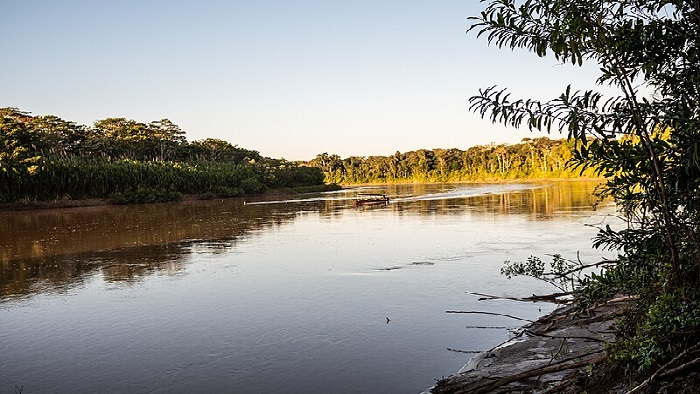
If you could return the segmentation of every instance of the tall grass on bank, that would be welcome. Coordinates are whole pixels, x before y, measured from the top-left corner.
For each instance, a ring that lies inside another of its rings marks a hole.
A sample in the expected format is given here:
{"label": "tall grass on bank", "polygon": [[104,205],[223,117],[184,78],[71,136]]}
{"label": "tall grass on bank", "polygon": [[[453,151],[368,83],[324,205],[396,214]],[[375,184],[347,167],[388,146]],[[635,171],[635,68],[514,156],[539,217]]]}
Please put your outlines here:
{"label": "tall grass on bank", "polygon": [[178,199],[180,194],[201,194],[210,193],[230,196],[261,193],[269,188],[306,186],[323,184],[323,175],[318,169],[292,166],[272,166],[261,164],[240,164],[229,162],[174,162],[91,159],[73,157],[69,158],[43,158],[29,165],[0,168],[0,202],[12,202],[24,200],[37,201],[59,199],[111,198],[118,202],[148,202]]}

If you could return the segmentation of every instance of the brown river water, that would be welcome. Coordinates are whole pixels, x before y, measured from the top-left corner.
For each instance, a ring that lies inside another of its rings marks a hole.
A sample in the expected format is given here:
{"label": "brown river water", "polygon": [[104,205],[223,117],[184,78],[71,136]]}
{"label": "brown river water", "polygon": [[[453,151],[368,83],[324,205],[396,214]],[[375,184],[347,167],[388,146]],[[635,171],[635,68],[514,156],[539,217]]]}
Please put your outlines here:
{"label": "brown river water", "polygon": [[[0,393],[182,393],[205,392],[256,393],[417,393],[433,385],[436,379],[455,373],[472,355],[458,351],[484,351],[509,338],[509,330],[522,322],[498,316],[447,314],[446,310],[474,310],[501,313],[532,319],[552,310],[553,305],[503,301],[480,301],[471,292],[508,296],[525,296],[557,290],[532,278],[505,279],[499,272],[504,261],[556,253],[594,263],[607,254],[590,248],[596,225],[610,221],[615,207],[592,196],[596,181],[546,182],[540,183],[396,185],[346,189],[338,192],[276,197],[200,201],[132,206],[109,206],[0,213]],[[359,192],[386,193],[392,201],[387,206],[355,207],[353,200]]]}

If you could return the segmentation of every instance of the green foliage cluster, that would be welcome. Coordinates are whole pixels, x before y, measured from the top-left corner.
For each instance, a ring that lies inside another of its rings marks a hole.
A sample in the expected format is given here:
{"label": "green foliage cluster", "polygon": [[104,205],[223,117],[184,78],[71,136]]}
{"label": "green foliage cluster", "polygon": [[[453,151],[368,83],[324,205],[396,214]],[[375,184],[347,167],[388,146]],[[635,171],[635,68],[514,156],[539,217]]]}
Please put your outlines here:
{"label": "green foliage cluster", "polygon": [[619,327],[616,358],[628,367],[628,371],[652,378],[633,390],[653,389],[657,381],[692,371],[700,362],[696,347],[700,339],[700,144],[700,2],[675,0],[524,0],[490,0],[481,15],[471,18],[474,22],[470,29],[500,48],[524,48],[540,56],[552,56],[560,62],[578,65],[590,62],[599,66],[598,83],[619,92],[608,97],[594,90],[574,91],[569,87],[557,98],[545,102],[529,99],[512,100],[506,89],[490,87],[471,99],[471,109],[494,122],[533,130],[562,131],[575,144],[572,163],[580,168],[592,168],[608,179],[602,194],[614,198],[628,226],[621,229],[602,227],[593,245],[620,251],[616,264],[580,280],[577,292],[580,301],[595,302],[617,294],[626,294],[637,300],[635,308]]}
{"label": "green foliage cluster", "polygon": [[567,178],[583,176],[594,176],[594,169],[582,171],[567,167],[573,151],[573,143],[566,140],[553,140],[543,137],[534,139],[526,138],[519,144],[508,144],[477,146],[465,150],[455,149],[440,149],[411,151],[404,153],[397,152],[391,156],[349,157],[343,160],[337,155],[321,154],[307,164],[323,170],[326,182],[345,184],[407,182],[447,182],[536,178]]}
{"label": "green foliage cluster", "polygon": [[546,263],[536,256],[531,256],[527,258],[525,262],[517,262],[505,261],[504,265],[501,269],[501,274],[506,276],[509,279],[516,276],[525,275],[541,279],[564,292],[569,292],[581,286],[585,281],[590,279],[590,276],[582,273],[581,270],[589,267],[585,266],[581,261],[574,261],[564,258],[559,254],[553,254],[550,262]]}
{"label": "green foliage cluster", "polygon": [[116,203],[154,202],[178,199],[183,194],[211,194],[222,198],[262,192],[270,188],[323,185],[323,174],[316,168],[299,166],[290,162],[262,157],[255,151],[243,149],[220,140],[210,139],[188,143],[180,129],[166,119],[146,124],[120,118],[110,118],[96,122],[94,127],[86,127],[51,116],[34,117],[14,108],[2,108],[0,112],[0,202],[11,202],[23,200],[35,201],[57,199],[109,198]]}
{"label": "green foliage cluster", "polygon": [[626,317],[622,326],[630,331],[627,337],[615,344],[618,352],[614,355],[617,359],[635,366],[638,373],[647,374],[659,367],[659,360],[669,360],[686,349],[697,344],[697,335],[691,335],[700,329],[700,291],[692,289],[688,292],[680,292],[664,293],[652,300],[644,310]]}
{"label": "green foliage cluster", "polygon": [[182,195],[176,191],[156,188],[137,187],[135,190],[131,190],[127,192],[116,192],[110,195],[109,200],[114,204],[121,204],[150,203],[174,201],[181,199]]}

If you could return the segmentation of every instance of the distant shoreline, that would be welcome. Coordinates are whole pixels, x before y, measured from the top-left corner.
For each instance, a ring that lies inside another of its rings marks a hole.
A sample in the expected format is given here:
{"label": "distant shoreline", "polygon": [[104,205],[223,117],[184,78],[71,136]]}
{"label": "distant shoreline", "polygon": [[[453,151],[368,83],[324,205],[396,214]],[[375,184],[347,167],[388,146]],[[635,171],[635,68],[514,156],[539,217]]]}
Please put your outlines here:
{"label": "distant shoreline", "polygon": [[562,177],[556,177],[554,178],[529,178],[507,179],[496,179],[466,180],[438,182],[416,181],[377,182],[363,183],[355,183],[347,184],[341,183],[340,186],[345,187],[375,186],[398,185],[425,184],[434,184],[438,183],[451,184],[486,184],[509,183],[525,182],[532,183],[557,182],[572,181],[598,181],[603,182],[607,178],[601,177],[574,177],[570,178]]}
{"label": "distant shoreline", "polygon": [[[0,212],[7,211],[24,211],[50,209],[79,208],[86,207],[109,206],[117,206],[122,204],[113,204],[109,199],[104,198],[93,198],[91,199],[72,199],[20,202],[4,203],[0,204]],[[238,196],[240,197],[218,197],[205,194],[184,194],[181,199],[173,202],[201,201],[212,200],[237,199],[244,199],[252,196],[289,195],[314,192],[332,191],[341,189],[340,185],[321,185],[317,186],[308,186],[293,188],[273,189],[261,194]],[[146,203],[128,204],[131,205],[142,205]]]}
{"label": "distant shoreline", "polygon": [[[179,202],[230,199],[243,199],[247,197],[256,196],[293,195],[293,194],[341,190],[345,188],[355,188],[365,186],[378,186],[445,183],[445,184],[476,184],[483,183],[490,184],[523,182],[532,183],[560,182],[571,181],[575,182],[582,181],[604,181],[605,178],[576,177],[578,178],[532,178],[510,179],[489,179],[474,181],[427,182],[410,182],[366,183],[354,184],[331,184],[293,188],[273,189],[261,194],[249,195],[237,197],[215,197],[205,194],[184,194]],[[19,211],[73,208],[121,205],[112,203],[109,199],[94,199],[71,199],[4,203],[0,204],[0,211]]]}

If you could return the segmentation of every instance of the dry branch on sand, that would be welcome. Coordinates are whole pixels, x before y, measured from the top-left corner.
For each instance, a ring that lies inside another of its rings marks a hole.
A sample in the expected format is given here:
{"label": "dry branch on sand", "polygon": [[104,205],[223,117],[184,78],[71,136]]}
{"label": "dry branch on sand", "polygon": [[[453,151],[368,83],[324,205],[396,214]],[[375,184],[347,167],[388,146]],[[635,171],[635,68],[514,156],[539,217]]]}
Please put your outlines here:
{"label": "dry branch on sand", "polygon": [[[614,338],[610,328],[621,312],[633,303],[631,299],[618,298],[586,311],[582,311],[572,306],[565,306],[542,318],[525,326],[510,340],[495,348],[477,355],[456,375],[439,381],[432,391],[434,393],[505,393],[527,391],[536,389],[542,392],[559,392],[569,386],[575,385],[580,374],[591,366],[602,362],[607,356],[606,344]],[[514,316],[492,313],[486,313],[510,317]],[[473,313],[477,311],[464,311]]]}

